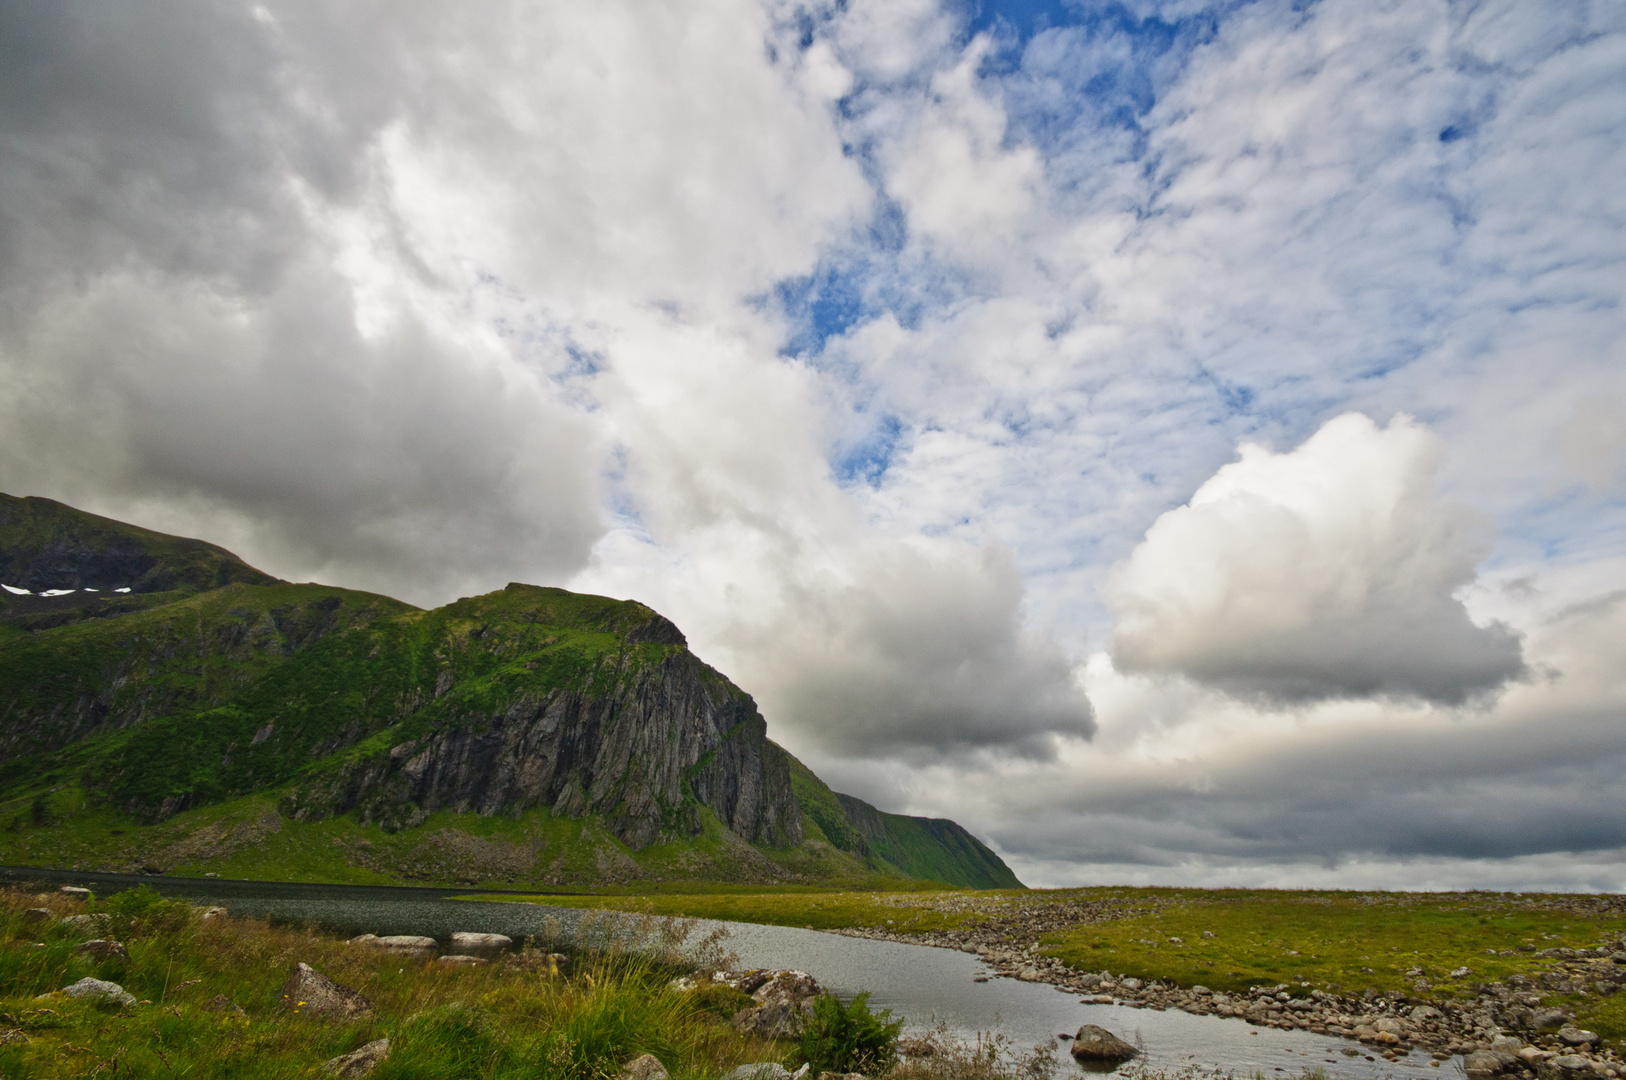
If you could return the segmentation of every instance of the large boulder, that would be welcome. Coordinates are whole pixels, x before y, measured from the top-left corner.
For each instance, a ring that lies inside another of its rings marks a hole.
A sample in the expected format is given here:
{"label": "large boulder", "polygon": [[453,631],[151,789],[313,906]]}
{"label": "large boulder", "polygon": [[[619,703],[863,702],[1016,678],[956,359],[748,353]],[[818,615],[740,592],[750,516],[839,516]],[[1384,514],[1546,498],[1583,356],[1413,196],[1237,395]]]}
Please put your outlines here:
{"label": "large boulder", "polygon": [[817,982],[809,973],[785,969],[754,969],[743,973],[719,973],[712,977],[750,995],[756,1004],[739,1011],[731,1020],[731,1024],[740,1030],[768,1038],[789,1038],[798,1034],[806,1017],[811,1014],[814,1000],[822,990]]}
{"label": "large boulder", "polygon": [[300,1014],[335,1020],[347,1020],[369,1013],[372,1007],[368,999],[355,990],[339,985],[307,964],[299,962],[282,988],[280,1004]]}
{"label": "large boulder", "polygon": [[323,1067],[329,1074],[342,1078],[355,1078],[365,1076],[388,1057],[390,1052],[390,1040],[386,1038],[370,1042],[350,1053],[336,1057],[324,1063]]}
{"label": "large boulder", "polygon": [[1071,1053],[1076,1060],[1093,1062],[1110,1061],[1126,1061],[1139,1054],[1136,1048],[1105,1029],[1093,1024],[1084,1024],[1073,1037]]}

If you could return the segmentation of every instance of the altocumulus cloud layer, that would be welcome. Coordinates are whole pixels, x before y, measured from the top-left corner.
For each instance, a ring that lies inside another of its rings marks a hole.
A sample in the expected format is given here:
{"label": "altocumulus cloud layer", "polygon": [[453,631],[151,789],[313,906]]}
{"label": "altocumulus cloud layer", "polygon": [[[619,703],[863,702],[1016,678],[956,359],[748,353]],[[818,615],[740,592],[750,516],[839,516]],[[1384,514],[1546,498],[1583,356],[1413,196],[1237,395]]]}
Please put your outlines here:
{"label": "altocumulus cloud layer", "polygon": [[894,809],[953,816],[997,842],[1027,879],[1626,886],[1625,747],[1625,335],[1626,27],[1616,6],[1584,3],[1094,2],[973,6],[905,0],[343,5],[177,1],[113,8],[0,2],[0,485],[226,543],[277,574],[382,590],[427,605],[522,578],[639,597],[674,617],[703,654],[758,696],[774,734],[840,786]]}

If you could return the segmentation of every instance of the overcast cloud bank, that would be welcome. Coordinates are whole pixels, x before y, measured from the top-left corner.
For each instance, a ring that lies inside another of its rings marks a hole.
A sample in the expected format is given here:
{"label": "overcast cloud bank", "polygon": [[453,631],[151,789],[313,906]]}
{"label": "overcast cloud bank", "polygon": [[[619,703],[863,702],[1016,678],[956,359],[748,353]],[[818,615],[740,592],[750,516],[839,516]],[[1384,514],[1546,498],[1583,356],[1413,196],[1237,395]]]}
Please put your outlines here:
{"label": "overcast cloud bank", "polygon": [[649,3],[346,6],[170,0],[122,9],[0,3],[0,487],[222,542],[278,575],[381,590],[426,605],[522,579],[639,597],[678,621],[700,653],[759,697],[772,732],[835,784],[892,810],[951,816],[995,841],[1032,883],[1102,880],[1621,887],[1622,591],[1626,586],[1626,325],[1626,14],[1597,3],[1148,2],[966,8],[917,0],[702,0]]}

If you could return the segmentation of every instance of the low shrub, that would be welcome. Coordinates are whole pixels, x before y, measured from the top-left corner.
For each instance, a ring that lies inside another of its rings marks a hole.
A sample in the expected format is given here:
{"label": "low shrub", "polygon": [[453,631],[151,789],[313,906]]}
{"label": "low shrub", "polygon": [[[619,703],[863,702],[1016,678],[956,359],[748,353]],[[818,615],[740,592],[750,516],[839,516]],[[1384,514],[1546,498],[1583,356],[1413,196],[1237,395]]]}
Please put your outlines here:
{"label": "low shrub", "polygon": [[859,1073],[877,1075],[891,1067],[897,1057],[897,1043],[904,1021],[892,1019],[890,1009],[874,1013],[868,1008],[869,992],[861,993],[845,1004],[835,995],[827,992],[814,999],[813,1012],[804,1025],[799,1051],[814,1072]]}

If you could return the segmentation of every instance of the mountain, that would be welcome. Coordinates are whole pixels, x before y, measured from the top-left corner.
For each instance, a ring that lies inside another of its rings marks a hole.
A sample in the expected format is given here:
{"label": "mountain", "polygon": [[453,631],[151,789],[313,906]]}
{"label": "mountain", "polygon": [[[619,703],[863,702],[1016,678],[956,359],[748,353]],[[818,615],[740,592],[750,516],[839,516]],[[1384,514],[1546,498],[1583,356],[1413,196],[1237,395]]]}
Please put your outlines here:
{"label": "mountain", "polygon": [[856,797],[834,792],[800,761],[791,758],[792,782],[805,819],[811,820],[831,844],[877,870],[916,879],[931,880],[977,889],[1019,889],[1024,887],[1001,858],[953,820],[889,814]]}
{"label": "mountain", "polygon": [[890,815],[831,791],[772,740],[752,698],[692,654],[679,628],[643,604],[520,584],[427,612],[378,594],[276,580],[216,546],[143,530],[42,499],[0,498],[0,694],[0,861],[302,879],[588,884],[642,880],[825,881],[907,876],[964,885],[1021,887],[995,855],[952,822]]}

